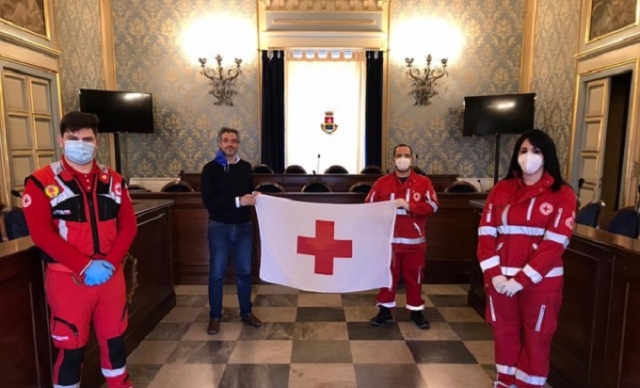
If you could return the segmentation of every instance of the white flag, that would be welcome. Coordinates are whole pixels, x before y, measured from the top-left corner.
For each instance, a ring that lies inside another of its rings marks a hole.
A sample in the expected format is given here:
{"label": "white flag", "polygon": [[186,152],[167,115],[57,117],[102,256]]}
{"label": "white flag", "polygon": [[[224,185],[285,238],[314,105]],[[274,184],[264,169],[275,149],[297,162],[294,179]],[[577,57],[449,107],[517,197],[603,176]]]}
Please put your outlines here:
{"label": "white flag", "polygon": [[260,278],[265,281],[308,291],[336,293],[358,291],[392,286],[392,278],[390,270],[391,246],[395,221],[395,203],[391,201],[357,204],[332,204],[295,201],[267,195],[258,195],[256,209],[258,217],[261,243],[261,259]]}

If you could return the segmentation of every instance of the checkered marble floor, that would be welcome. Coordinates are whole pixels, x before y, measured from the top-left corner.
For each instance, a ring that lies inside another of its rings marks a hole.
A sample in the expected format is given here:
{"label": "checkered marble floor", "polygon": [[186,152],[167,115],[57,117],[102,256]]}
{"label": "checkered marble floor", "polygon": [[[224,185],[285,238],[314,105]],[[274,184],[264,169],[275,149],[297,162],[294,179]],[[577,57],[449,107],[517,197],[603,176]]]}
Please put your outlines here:
{"label": "checkered marble floor", "polygon": [[[431,324],[430,330],[420,330],[410,321],[408,312],[401,307],[394,311],[395,321],[380,327],[371,327],[367,321],[378,312],[373,302],[377,291],[343,294],[327,294],[311,293],[276,285],[261,284],[253,286],[254,314],[262,320],[264,326],[256,328],[245,325],[239,320],[237,295],[234,286],[226,286],[223,301],[225,307],[220,332],[215,335],[207,335],[208,309],[207,286],[180,286],[176,287],[177,305],[129,356],[128,367],[136,388],[198,388],[202,387],[247,388],[381,388],[392,387],[465,388],[491,387],[494,373],[492,331],[480,316],[466,304],[466,287],[459,285],[425,285],[422,290],[426,305],[424,314]],[[397,297],[398,306],[405,306],[405,295],[402,288]]]}

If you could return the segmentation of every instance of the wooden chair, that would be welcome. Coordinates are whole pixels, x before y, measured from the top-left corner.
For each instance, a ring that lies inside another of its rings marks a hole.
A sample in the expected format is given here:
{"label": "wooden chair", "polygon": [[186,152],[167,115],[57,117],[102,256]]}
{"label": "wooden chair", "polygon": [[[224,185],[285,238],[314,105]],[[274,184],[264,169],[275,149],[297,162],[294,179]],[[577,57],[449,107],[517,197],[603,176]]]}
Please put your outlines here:
{"label": "wooden chair", "polygon": [[256,186],[255,191],[258,191],[262,193],[274,193],[285,192],[285,189],[279,184],[275,182],[261,182]]}
{"label": "wooden chair", "polygon": [[259,164],[261,165],[254,166],[252,171],[253,173],[266,174],[274,174],[274,172],[272,169],[272,168],[265,164]]}
{"label": "wooden chair", "polygon": [[635,206],[628,206],[617,210],[612,218],[607,225],[606,230],[609,232],[625,236],[636,239],[640,237],[640,214]]}
{"label": "wooden chair", "polygon": [[326,174],[348,174],[348,170],[342,166],[338,165],[333,165],[329,167],[323,172]]}
{"label": "wooden chair", "polygon": [[332,190],[330,186],[322,182],[312,182],[307,184],[302,188],[301,192],[332,192]]}
{"label": "wooden chair", "polygon": [[305,174],[307,173],[305,169],[302,166],[298,165],[291,165],[287,167],[286,168],[284,171],[285,174]]}
{"label": "wooden chair", "polygon": [[384,174],[383,170],[378,166],[372,165],[367,165],[369,166],[365,166],[360,172],[362,174],[369,174],[376,175],[380,174],[380,175]]}
{"label": "wooden chair", "polygon": [[348,191],[350,192],[357,193],[361,193],[368,194],[372,188],[372,184],[369,182],[356,182],[350,187]]}
{"label": "wooden chair", "polygon": [[594,228],[598,228],[600,223],[601,218],[605,205],[603,201],[597,200],[586,205],[579,210],[576,217],[576,223],[579,224],[589,226]]}
{"label": "wooden chair", "polygon": [[177,180],[178,181],[171,182],[165,185],[161,190],[161,192],[195,192],[195,191],[191,185],[185,181]]}
{"label": "wooden chair", "polygon": [[476,187],[472,184],[466,181],[456,181],[451,184],[445,189],[445,192],[460,193],[477,193],[478,191]]}
{"label": "wooden chair", "polygon": [[426,172],[419,167],[418,166],[414,166],[412,167],[415,173],[426,176],[427,175]]}

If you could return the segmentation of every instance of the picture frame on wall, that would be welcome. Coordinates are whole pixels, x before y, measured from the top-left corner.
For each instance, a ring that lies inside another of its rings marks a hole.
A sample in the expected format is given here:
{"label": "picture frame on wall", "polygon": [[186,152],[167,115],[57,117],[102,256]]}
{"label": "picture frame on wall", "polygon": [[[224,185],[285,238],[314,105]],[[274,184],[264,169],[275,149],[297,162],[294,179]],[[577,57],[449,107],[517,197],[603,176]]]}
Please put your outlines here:
{"label": "picture frame on wall", "polygon": [[55,44],[52,0],[0,0],[0,37],[9,40],[22,46],[42,51],[52,50],[56,50]]}
{"label": "picture frame on wall", "polygon": [[590,0],[589,34],[588,39],[590,41],[600,38],[637,24],[638,4],[638,0]]}
{"label": "picture frame on wall", "polygon": [[0,19],[11,24],[19,28],[40,36],[47,37],[47,22],[46,18],[44,0],[0,0]]}
{"label": "picture frame on wall", "polygon": [[623,45],[631,39],[640,38],[640,0],[582,0],[581,7],[581,15],[579,51],[578,56],[588,56],[595,55],[600,52],[609,50],[616,46]]}

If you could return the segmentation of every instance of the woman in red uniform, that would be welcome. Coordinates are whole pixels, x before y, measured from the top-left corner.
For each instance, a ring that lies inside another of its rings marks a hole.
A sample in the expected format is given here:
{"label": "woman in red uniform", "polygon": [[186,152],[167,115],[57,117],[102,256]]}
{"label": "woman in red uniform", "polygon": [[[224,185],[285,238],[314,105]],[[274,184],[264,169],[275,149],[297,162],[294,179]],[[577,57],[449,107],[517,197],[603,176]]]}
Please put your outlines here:
{"label": "woman in red uniform", "polygon": [[494,187],[488,196],[478,231],[479,239],[477,254],[483,272],[487,299],[486,318],[493,328],[495,340],[495,355],[497,378],[494,387],[529,388],[544,386],[549,369],[549,355],[552,338],[556,330],[562,296],[563,278],[562,254],[569,243],[573,228],[576,206],[576,195],[568,184],[562,180],[558,158],[553,140],[541,130],[533,130],[525,133],[517,140],[507,176]]}

